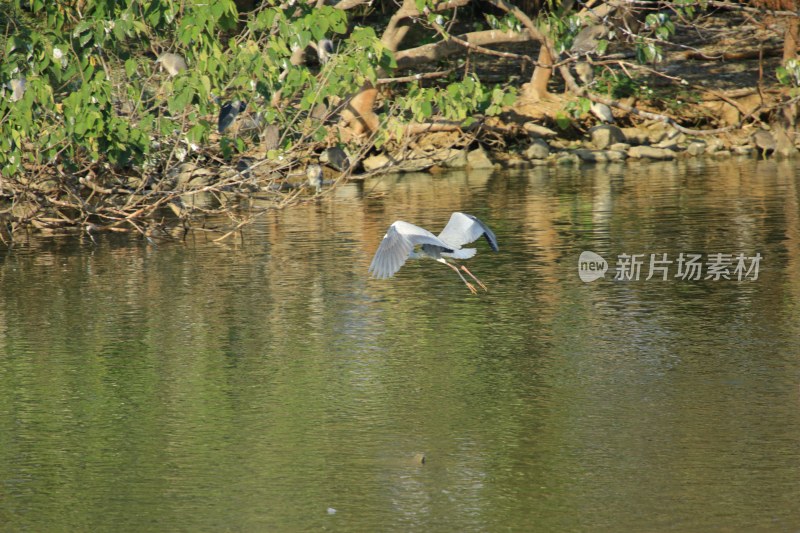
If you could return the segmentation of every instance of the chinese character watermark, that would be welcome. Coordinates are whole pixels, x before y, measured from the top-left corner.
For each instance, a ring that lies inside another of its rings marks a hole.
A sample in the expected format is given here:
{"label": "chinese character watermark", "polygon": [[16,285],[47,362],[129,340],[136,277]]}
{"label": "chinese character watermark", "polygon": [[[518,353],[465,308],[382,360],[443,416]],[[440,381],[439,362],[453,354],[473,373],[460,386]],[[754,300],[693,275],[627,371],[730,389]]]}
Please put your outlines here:
{"label": "chinese character watermark", "polygon": [[[671,279],[686,281],[710,280],[757,281],[762,257],[760,253],[750,256],[741,253],[735,255],[728,253],[712,253],[707,255],[681,252],[673,261],[666,252],[645,254],[619,254],[616,261],[614,281],[639,281],[646,271],[645,281],[653,279],[664,281]],[[579,259],[579,276],[582,281],[588,283],[605,276],[608,266],[607,260],[592,251],[583,251]]]}

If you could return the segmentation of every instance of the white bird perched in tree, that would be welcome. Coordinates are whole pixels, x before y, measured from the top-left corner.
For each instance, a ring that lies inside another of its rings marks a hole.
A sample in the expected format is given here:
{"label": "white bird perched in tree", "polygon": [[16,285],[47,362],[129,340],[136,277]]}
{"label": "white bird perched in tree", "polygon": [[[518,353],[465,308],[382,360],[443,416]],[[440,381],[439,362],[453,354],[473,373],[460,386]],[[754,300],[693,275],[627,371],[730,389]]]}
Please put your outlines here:
{"label": "white bird perched in tree", "polygon": [[156,63],[161,65],[168,73],[171,78],[177,75],[181,72],[187,70],[187,65],[184,59],[181,55],[173,53],[164,53],[157,58]]}
{"label": "white bird perched in tree", "polygon": [[10,101],[15,102],[20,100],[23,98],[26,88],[27,79],[22,75],[21,77],[10,80],[8,86],[11,91]]}
{"label": "white bird perched in tree", "polygon": [[473,257],[478,251],[474,248],[462,248],[463,245],[473,242],[483,236],[493,251],[499,251],[496,237],[489,227],[474,216],[459,212],[454,212],[449,221],[438,237],[425,229],[403,221],[396,221],[389,228],[377,250],[368,271],[376,278],[381,279],[392,277],[408,259],[431,258],[448,266],[456,272],[473,294],[477,293],[476,288],[464,278],[460,270],[464,271],[486,291],[487,287],[463,265],[459,268],[445,259],[445,257],[463,260]]}
{"label": "white bird perched in tree", "polygon": [[322,39],[317,43],[316,48],[320,63],[324,65],[324,64],[328,62],[334,53],[334,46],[333,42],[329,39]]}

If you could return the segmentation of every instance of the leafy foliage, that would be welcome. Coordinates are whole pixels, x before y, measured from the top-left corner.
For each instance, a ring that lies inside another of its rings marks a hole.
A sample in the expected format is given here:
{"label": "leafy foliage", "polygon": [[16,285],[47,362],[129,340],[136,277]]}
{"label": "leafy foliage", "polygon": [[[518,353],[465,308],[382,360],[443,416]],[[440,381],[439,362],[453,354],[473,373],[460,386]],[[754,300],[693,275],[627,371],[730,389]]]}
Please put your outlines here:
{"label": "leafy foliage", "polygon": [[411,88],[406,96],[400,99],[400,106],[409,110],[414,120],[422,122],[430,119],[435,115],[440,115],[449,120],[458,121],[468,121],[472,113],[484,113],[490,116],[499,114],[503,106],[512,105],[516,97],[516,91],[511,88],[507,92],[498,87],[491,90],[481,84],[477,77],[469,76],[462,81],[450,83],[443,88],[415,86]]}
{"label": "leafy foliage", "polygon": [[[104,163],[116,168],[158,166],[207,144],[216,126],[214,118],[222,102],[236,98],[248,103],[248,111],[263,123],[280,125],[285,149],[305,139],[320,141],[327,132],[322,125],[306,133],[303,120],[315,107],[356,91],[366,83],[376,84],[379,74],[394,71],[395,59],[371,27],[357,27],[348,34],[346,12],[327,6],[317,8],[304,4],[263,7],[242,20],[232,0],[209,2],[202,0],[87,0],[80,13],[75,3],[18,0],[3,9],[7,37],[2,44],[6,59],[0,66],[0,84],[4,89],[0,104],[0,167],[5,176],[16,174],[23,168],[54,164],[69,172]],[[405,97],[412,119],[428,119],[436,113],[453,120],[464,120],[475,112],[498,113],[501,103],[511,101],[509,95],[486,89],[474,77],[439,88],[412,87]],[[336,55],[318,71],[291,61],[294,51],[313,48],[316,41],[338,36]],[[172,77],[157,67],[155,57],[166,50],[183,55],[189,68]],[[248,149],[248,138],[222,142],[223,156]],[[11,99],[14,82],[25,79],[24,97]],[[286,105],[273,105],[276,93]]]}
{"label": "leafy foliage", "polygon": [[796,59],[789,59],[781,66],[776,69],[776,75],[779,83],[790,88],[791,97],[797,96],[800,92],[800,62]]}

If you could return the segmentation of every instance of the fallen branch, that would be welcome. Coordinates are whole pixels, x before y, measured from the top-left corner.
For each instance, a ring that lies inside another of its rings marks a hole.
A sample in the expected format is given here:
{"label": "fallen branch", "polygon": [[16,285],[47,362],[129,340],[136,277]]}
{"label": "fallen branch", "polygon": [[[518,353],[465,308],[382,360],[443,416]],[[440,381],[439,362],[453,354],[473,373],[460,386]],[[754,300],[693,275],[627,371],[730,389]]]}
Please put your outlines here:
{"label": "fallen branch", "polygon": [[[688,50],[690,51],[679,52],[674,54],[674,59],[678,61],[685,60],[725,61],[730,61],[752,59],[758,59],[761,55],[761,50],[743,50],[732,52],[726,51],[714,54],[710,54],[697,50]],[[763,56],[771,57],[782,56],[783,51],[781,47],[771,47],[763,49]]]}
{"label": "fallen branch", "polygon": [[378,78],[376,82],[378,85],[396,83],[405,83],[427,79],[435,79],[448,76],[455,70],[453,69],[447,69],[449,70],[426,73],[421,73],[407,76],[391,78]]}
{"label": "fallen branch", "polygon": [[462,51],[464,47],[474,49],[492,55],[500,55],[504,57],[524,57],[532,63],[537,64],[530,57],[513,54],[507,55],[503,52],[497,52],[486,49],[484,45],[493,44],[498,44],[530,41],[530,36],[523,33],[511,31],[483,30],[449,37],[448,39],[397,52],[396,57],[398,69],[412,68],[419,65],[437,61]]}

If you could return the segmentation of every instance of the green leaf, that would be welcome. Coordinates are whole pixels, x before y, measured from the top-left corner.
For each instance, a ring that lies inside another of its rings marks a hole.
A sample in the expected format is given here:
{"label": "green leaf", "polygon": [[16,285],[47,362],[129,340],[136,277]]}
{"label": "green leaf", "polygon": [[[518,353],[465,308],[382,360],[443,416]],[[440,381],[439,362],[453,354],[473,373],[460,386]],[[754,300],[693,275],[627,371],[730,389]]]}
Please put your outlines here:
{"label": "green leaf", "polygon": [[204,125],[202,123],[198,123],[191,128],[187,133],[187,139],[191,142],[196,144],[200,144],[204,141],[206,137],[208,132],[208,128]]}
{"label": "green leaf", "polygon": [[342,11],[341,16],[337,17],[333,22],[332,20],[331,29],[332,31],[338,34],[342,34],[346,33],[347,29],[347,20]]}
{"label": "green leaf", "polygon": [[429,118],[433,113],[432,109],[432,105],[430,101],[423,101],[420,105],[420,109],[424,118]]}
{"label": "green leaf", "polygon": [[6,44],[6,55],[10,55],[12,52],[19,51],[24,51],[26,47],[27,42],[18,36],[11,36],[8,40]]}
{"label": "green leaf", "polygon": [[555,118],[556,124],[561,130],[565,130],[569,128],[572,123],[570,118],[566,115],[558,111]]}
{"label": "green leaf", "polygon": [[126,74],[129,78],[133,78],[138,66],[135,60],[131,59],[125,60],[125,68]]}
{"label": "green leaf", "polygon": [[320,127],[314,131],[313,138],[314,142],[324,142],[327,137],[327,129],[323,127]]}
{"label": "green leaf", "polygon": [[85,48],[90,41],[92,40],[93,36],[93,34],[89,31],[85,31],[87,32],[81,34],[79,38],[79,40],[80,46]]}

